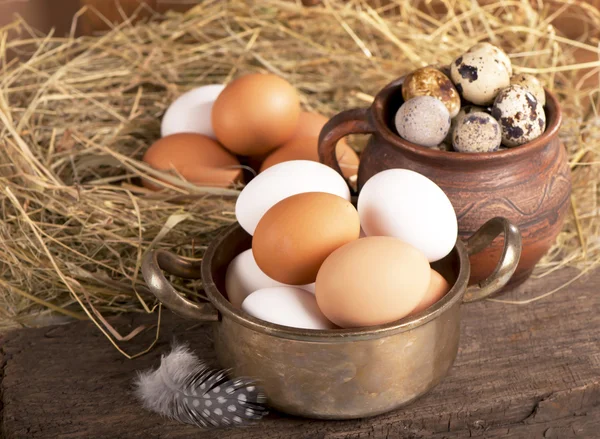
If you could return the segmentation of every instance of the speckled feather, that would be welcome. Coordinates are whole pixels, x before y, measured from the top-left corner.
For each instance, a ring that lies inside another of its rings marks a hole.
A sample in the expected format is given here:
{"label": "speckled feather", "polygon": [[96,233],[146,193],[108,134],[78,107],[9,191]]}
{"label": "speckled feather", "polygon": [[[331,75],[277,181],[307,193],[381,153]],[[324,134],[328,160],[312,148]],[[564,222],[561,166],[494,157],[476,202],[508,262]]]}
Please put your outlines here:
{"label": "speckled feather", "polygon": [[135,393],[145,408],[167,417],[203,428],[212,428],[231,425],[240,425],[259,420],[267,413],[265,406],[266,397],[255,381],[249,378],[228,379],[226,371],[211,369],[194,355],[186,346],[174,346],[169,354],[161,358],[161,364],[158,369],[140,372],[135,382]]}

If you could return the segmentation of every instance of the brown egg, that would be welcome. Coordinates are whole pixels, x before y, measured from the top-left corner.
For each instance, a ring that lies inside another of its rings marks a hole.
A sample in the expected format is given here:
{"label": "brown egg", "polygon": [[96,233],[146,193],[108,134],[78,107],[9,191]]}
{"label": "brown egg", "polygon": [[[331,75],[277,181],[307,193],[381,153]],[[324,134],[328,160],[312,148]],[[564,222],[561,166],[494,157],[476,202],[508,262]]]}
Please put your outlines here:
{"label": "brown egg", "polygon": [[[318,113],[302,111],[300,114],[297,127],[293,137],[313,136],[318,138],[322,129],[329,119],[326,117]],[[338,143],[338,148],[340,144],[347,146],[348,145],[345,139],[341,139]]]}
{"label": "brown egg", "polygon": [[298,94],[291,84],[276,75],[268,74],[249,74],[232,81],[221,93],[215,102],[212,109],[212,125],[217,138],[226,148],[237,155],[250,156],[257,156],[267,153],[291,138],[297,126],[300,110]]}
{"label": "brown egg", "polygon": [[271,278],[283,283],[293,285],[309,284],[314,282],[321,264],[334,250],[347,243],[358,238],[360,231],[360,225],[358,213],[352,204],[343,198],[331,194],[319,192],[310,192],[291,196],[281,201],[268,210],[259,222],[253,236],[252,249],[256,262],[260,269]]}
{"label": "brown egg", "polygon": [[411,313],[412,316],[428,308],[439,300],[450,290],[450,286],[444,277],[435,270],[431,269],[431,277],[429,286],[424,296],[415,309]]}
{"label": "brown egg", "polygon": [[429,286],[431,274],[431,270],[427,259],[422,252],[398,239],[384,236],[373,236],[351,242],[333,252],[322,265],[316,280],[316,299],[323,314],[334,323],[345,328],[369,326],[389,323],[405,317],[417,306],[424,296]]}
{"label": "brown egg", "polygon": [[[287,161],[294,160],[307,160],[319,162],[318,151],[318,138],[305,136],[303,137],[294,137],[279,148],[272,152],[264,161],[261,166],[260,171],[261,172],[276,164]],[[359,161],[357,154],[346,144],[339,142],[336,147],[337,158],[345,178],[349,178],[357,174]]]}
{"label": "brown egg", "polygon": [[[188,181],[197,185],[226,187],[239,180],[241,176],[240,164],[236,157],[212,139],[201,134],[189,133],[180,133],[164,137],[155,142],[144,154],[143,161],[156,170],[173,171],[174,176],[178,174]],[[143,181],[144,186],[153,190],[158,190],[161,188],[144,179]]]}
{"label": "brown egg", "polygon": [[456,116],[460,109],[460,96],[451,79],[439,70],[432,67],[424,67],[414,71],[407,75],[402,86],[402,95],[405,101],[418,96],[432,96],[442,101],[450,113],[450,117]]}

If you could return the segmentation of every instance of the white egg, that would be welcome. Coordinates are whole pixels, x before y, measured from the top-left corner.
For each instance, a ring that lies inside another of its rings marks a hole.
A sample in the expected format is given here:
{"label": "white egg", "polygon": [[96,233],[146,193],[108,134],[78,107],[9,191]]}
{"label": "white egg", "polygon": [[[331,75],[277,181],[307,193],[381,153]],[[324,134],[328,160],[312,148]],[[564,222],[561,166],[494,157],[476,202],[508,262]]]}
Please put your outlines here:
{"label": "white egg", "polygon": [[273,323],[297,328],[314,329],[330,329],[335,327],[322,313],[318,306],[314,295],[300,288],[287,286],[283,287],[275,287],[262,289],[254,292],[245,299],[242,304],[242,309],[246,312],[254,317]]}
{"label": "white egg", "polygon": [[343,177],[331,168],[318,162],[303,160],[296,160],[277,164],[265,170],[253,179],[241,192],[236,202],[235,211],[237,222],[252,236],[258,223],[267,210],[280,201],[295,194],[310,192],[323,192],[337,195],[350,201],[350,191]]}
{"label": "white egg", "polygon": [[357,206],[362,227],[367,236],[390,236],[395,237],[422,251],[431,263],[446,256],[454,247],[458,233],[457,218],[452,204],[441,188],[428,178],[414,171],[403,169],[390,169],[379,173],[370,178],[361,189]]}
{"label": "white egg", "polygon": [[[225,277],[225,287],[228,298],[234,307],[239,308],[246,297],[255,291],[269,287],[288,286],[267,276],[257,265],[251,249],[248,249],[237,256],[231,261],[227,269]],[[315,288],[315,283],[299,286],[298,287],[314,294]]]}
{"label": "white egg", "polygon": [[220,84],[201,86],[191,90],[178,97],[168,108],[163,117],[161,125],[161,136],[164,137],[172,134],[181,133],[199,133],[210,137],[216,139],[212,126],[211,117],[212,107],[214,102],[225,86]]}

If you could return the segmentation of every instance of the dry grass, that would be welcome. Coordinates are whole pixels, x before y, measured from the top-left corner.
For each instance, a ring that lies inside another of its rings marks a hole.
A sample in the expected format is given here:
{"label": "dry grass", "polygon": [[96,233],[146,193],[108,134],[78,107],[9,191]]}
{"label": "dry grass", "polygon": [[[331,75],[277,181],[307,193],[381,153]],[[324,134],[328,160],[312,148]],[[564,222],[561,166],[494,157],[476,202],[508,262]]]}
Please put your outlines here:
{"label": "dry grass", "polygon": [[[141,255],[150,247],[169,248],[188,256],[200,257],[215,230],[233,221],[232,204],[237,191],[194,187],[172,176],[164,194],[149,193],[138,186],[139,175],[158,176],[138,161],[145,148],[159,136],[160,117],[169,103],[186,89],[203,84],[227,81],[239,74],[254,71],[268,71],[284,76],[300,90],[303,106],[329,115],[346,108],[368,105],[371,96],[390,80],[421,65],[450,62],[458,53],[480,40],[490,40],[510,52],[517,72],[534,72],[559,94],[566,114],[562,137],[569,150],[574,177],[573,210],[556,245],[540,265],[536,275],[542,275],[566,264],[586,270],[598,263],[600,255],[598,192],[600,122],[595,107],[586,105],[589,93],[580,72],[598,76],[600,60],[577,65],[572,52],[576,49],[597,55],[596,42],[570,40],[557,34],[547,7],[532,8],[529,1],[500,1],[475,8],[470,0],[454,0],[452,9],[435,17],[411,6],[416,2],[396,0],[396,4],[372,8],[365,1],[327,1],[325,7],[310,8],[284,1],[220,1],[206,1],[188,13],[160,16],[134,25],[128,20],[102,37],[60,38],[39,35],[20,20],[0,31],[0,285],[0,331],[16,326],[42,324],[67,318],[93,318],[108,336],[112,329],[101,322],[107,314],[154,311],[156,303],[143,286],[140,270]],[[600,13],[584,3],[566,4],[557,12],[580,16],[591,29],[600,25]],[[202,295],[200,281],[180,286],[190,295]],[[20,32],[21,39],[6,40],[8,32]],[[109,335],[116,345],[122,337],[116,331]],[[8,59],[10,53],[19,53],[21,61]]]}

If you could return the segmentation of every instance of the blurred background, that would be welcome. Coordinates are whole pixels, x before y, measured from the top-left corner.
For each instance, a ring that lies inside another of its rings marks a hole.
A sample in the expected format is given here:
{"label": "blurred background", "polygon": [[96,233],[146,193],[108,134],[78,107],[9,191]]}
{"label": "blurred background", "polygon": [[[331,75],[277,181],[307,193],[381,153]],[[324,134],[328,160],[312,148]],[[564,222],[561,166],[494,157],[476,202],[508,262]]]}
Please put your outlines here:
{"label": "blurred background", "polygon": [[[89,10],[83,13],[78,21],[77,34],[92,34],[103,31],[109,28],[108,21],[114,24],[123,20],[124,16],[128,16],[141,7],[146,7],[146,12],[139,15],[142,17],[151,15],[153,11],[161,13],[171,10],[182,12],[201,2],[203,0],[0,0],[0,28],[15,19],[15,14],[19,14],[33,27],[45,33],[54,28],[57,36],[67,35],[70,31],[73,18],[76,13],[86,6]],[[566,36],[570,38],[583,38],[589,42],[600,35],[600,29],[591,29],[585,26],[580,17],[569,14],[568,2],[559,0],[520,0],[531,3],[534,8],[542,9],[547,8],[557,16],[551,23]],[[418,4],[423,11],[433,14],[444,12],[446,8],[445,4],[452,6],[454,0],[415,0],[413,4]],[[588,0],[584,2],[571,2],[575,3],[586,3],[591,7],[600,7],[600,0]],[[373,0],[369,2],[376,6],[393,3],[393,0]],[[307,5],[319,3],[319,0],[289,0],[301,2]],[[495,0],[479,0],[478,4],[493,3]],[[93,10],[98,12],[107,19],[100,18]],[[350,6],[353,0],[348,0]]]}

